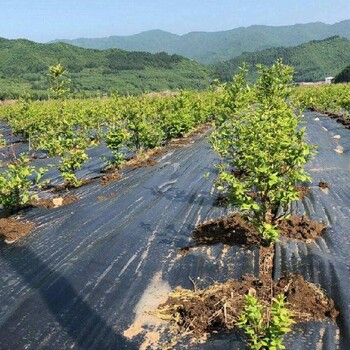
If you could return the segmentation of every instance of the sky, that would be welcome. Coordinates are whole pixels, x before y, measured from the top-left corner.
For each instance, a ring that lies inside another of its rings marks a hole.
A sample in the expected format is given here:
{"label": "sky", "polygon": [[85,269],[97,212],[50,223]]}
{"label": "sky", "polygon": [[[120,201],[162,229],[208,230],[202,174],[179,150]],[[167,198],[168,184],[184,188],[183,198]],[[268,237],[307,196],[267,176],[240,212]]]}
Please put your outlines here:
{"label": "sky", "polygon": [[288,25],[298,23],[306,23],[320,21],[331,24],[346,19],[350,19],[350,0],[162,0],[24,0],[0,0],[0,36],[10,39],[25,38],[39,42],[45,42],[56,39],[72,39],[80,37],[102,37],[114,35],[129,35],[152,29],[160,29],[177,34],[183,34],[193,31],[219,31],[257,24],[274,25]]}

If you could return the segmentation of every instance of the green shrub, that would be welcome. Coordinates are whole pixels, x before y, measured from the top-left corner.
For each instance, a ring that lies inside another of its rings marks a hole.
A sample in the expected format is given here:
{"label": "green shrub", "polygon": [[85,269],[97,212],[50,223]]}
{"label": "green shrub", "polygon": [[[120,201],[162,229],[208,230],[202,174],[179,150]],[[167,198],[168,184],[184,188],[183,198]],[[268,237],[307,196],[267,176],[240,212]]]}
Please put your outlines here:
{"label": "green shrub", "polygon": [[239,328],[243,329],[248,337],[249,346],[253,350],[267,349],[272,350],[285,349],[283,342],[283,335],[291,331],[290,327],[294,322],[292,319],[294,313],[287,308],[283,295],[279,295],[276,299],[274,298],[270,311],[264,308],[257,298],[250,295],[245,295],[245,308],[241,315],[237,324]]}
{"label": "green shrub", "polygon": [[125,159],[125,157],[123,153],[121,153],[121,149],[124,144],[130,139],[130,135],[127,129],[123,128],[122,125],[115,125],[107,132],[106,137],[106,144],[107,146],[110,150],[113,156],[113,160],[108,164],[112,167],[115,167],[120,165]]}
{"label": "green shrub", "polygon": [[16,209],[27,203],[36,196],[30,192],[30,189],[33,185],[31,178],[35,177],[34,184],[41,186],[40,182],[43,175],[48,169],[42,168],[36,171],[34,166],[29,166],[29,159],[25,154],[21,154],[14,162],[10,163],[5,171],[0,174],[0,202],[6,209]]}
{"label": "green shrub", "polygon": [[83,182],[76,177],[75,171],[80,169],[84,163],[88,160],[88,156],[84,149],[72,148],[67,151],[61,158],[60,163],[58,167],[68,187],[80,187]]}

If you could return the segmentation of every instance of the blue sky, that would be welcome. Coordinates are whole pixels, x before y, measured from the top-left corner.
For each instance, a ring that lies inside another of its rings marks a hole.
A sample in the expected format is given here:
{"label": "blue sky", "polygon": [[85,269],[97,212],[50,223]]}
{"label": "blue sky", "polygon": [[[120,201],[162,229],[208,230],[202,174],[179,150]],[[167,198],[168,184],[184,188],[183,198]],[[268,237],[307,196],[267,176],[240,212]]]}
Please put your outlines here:
{"label": "blue sky", "polygon": [[350,18],[350,0],[180,0],[59,0],[0,0],[0,36],[7,38],[26,38],[36,41],[43,42],[59,38],[96,37],[115,35],[128,35],[151,29],[162,29],[173,33],[182,34],[192,31],[213,31],[226,30],[242,26],[247,26],[255,24],[282,25],[320,21],[328,23],[333,23]]}

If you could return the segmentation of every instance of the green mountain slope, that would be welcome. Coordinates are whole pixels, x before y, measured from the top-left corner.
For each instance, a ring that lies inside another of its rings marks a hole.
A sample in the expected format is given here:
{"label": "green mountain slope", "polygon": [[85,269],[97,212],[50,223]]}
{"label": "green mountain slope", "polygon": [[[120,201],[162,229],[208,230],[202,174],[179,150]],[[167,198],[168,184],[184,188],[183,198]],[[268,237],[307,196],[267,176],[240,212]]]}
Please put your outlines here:
{"label": "green mountain slope", "polygon": [[181,89],[185,88],[200,89],[207,87],[210,82],[209,69],[195,62],[181,56],[162,53],[154,54],[143,52],[130,52],[114,49],[104,51],[81,48],[64,43],[40,44],[25,40],[9,40],[0,38],[0,98],[16,96],[27,90],[33,93],[44,94],[48,87],[47,73],[49,65],[56,64],[59,60],[68,70],[76,91],[91,93],[117,91],[121,93],[140,93],[146,91],[157,91]]}
{"label": "green mountain slope", "polygon": [[277,48],[269,49],[257,52],[248,52],[226,62],[219,63],[214,66],[215,74],[216,78],[222,81],[229,81],[241,65],[245,62],[252,68],[250,78],[251,80],[257,76],[256,64],[272,65],[277,59],[282,58],[284,63],[294,66],[296,72],[295,77],[295,81],[299,82],[303,81],[308,82],[321,81],[327,76],[334,76],[347,66],[350,62],[350,41],[344,38],[336,37],[333,37],[318,41],[314,41],[294,47],[286,48]]}
{"label": "green mountain slope", "polygon": [[72,40],[60,40],[74,45],[86,48],[101,49],[118,48],[130,51],[145,51],[154,53],[164,51],[170,54],[178,54],[198,61],[207,64],[228,60],[240,55],[244,52],[262,50],[269,48],[295,46],[314,40],[319,40],[337,35],[350,39],[350,20],[346,20],[332,25],[321,23],[298,24],[290,26],[268,26],[256,25],[245,28],[243,27],[227,31],[215,32],[192,32],[181,36],[158,30],[153,30],[130,36],[113,36],[106,38],[93,39],[83,38]]}
{"label": "green mountain slope", "polygon": [[350,83],[350,65],[349,65],[337,75],[336,74],[335,81],[337,83]]}

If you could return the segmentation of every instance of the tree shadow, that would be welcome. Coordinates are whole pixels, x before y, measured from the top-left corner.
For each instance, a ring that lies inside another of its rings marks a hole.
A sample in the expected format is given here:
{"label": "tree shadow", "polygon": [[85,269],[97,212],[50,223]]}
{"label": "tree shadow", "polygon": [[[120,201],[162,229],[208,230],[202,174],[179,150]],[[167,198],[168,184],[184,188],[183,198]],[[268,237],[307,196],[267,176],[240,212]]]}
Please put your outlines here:
{"label": "tree shadow", "polygon": [[[45,348],[104,349],[138,349],[136,345],[115,331],[77,292],[70,283],[63,275],[47,266],[29,247],[9,247],[17,250],[16,254],[2,254],[1,260],[9,265],[23,280],[31,289],[31,294],[36,293],[40,299],[46,304],[47,310],[41,308],[40,304],[33,305],[29,300],[20,307],[1,324],[0,348],[13,349],[22,348],[29,343],[31,348],[41,348],[43,339],[38,339],[34,336],[40,328],[47,329],[47,324],[49,320],[45,320],[45,312],[49,312],[62,329],[39,338],[47,338],[52,347],[45,341]],[[43,277],[38,284],[32,269],[27,266],[35,267],[35,271]],[[19,254],[25,258],[25,264],[22,259],[18,259]],[[22,322],[26,322],[24,330]]]}

